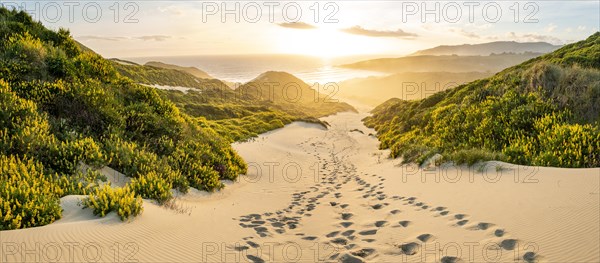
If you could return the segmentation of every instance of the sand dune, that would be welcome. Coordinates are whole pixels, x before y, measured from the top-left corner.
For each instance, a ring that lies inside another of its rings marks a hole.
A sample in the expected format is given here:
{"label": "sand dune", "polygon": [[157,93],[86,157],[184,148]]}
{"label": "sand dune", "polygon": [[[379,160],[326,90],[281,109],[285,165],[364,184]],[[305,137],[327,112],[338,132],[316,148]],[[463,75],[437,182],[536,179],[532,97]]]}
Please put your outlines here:
{"label": "sand dune", "polygon": [[2,247],[1,262],[19,262],[23,261],[98,262],[244,262],[312,262],[316,261],[351,262],[484,262],[489,261],[600,262],[600,191],[599,187],[600,169],[570,169],[527,167],[495,162],[479,167],[433,167],[422,169],[412,166],[398,166],[399,160],[385,159],[386,152],[377,150],[377,140],[367,134],[375,132],[363,126],[360,120],[365,114],[345,113],[323,118],[333,126],[327,131],[311,124],[292,123],[284,128],[261,135],[254,141],[233,145],[249,163],[249,175],[227,184],[226,190],[212,194],[196,191],[178,197],[179,212],[144,201],[144,214],[124,224],[114,214],[100,219],[77,206],[79,196],[69,196],[62,199],[65,217],[50,225],[37,228],[0,232]]}

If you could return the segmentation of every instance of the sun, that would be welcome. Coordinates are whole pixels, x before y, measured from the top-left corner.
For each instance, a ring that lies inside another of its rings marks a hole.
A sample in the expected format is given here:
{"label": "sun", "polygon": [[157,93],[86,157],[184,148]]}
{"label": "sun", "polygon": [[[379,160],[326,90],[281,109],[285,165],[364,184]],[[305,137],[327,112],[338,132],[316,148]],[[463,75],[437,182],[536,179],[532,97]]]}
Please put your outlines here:
{"label": "sun", "polygon": [[363,54],[370,53],[374,53],[378,51],[366,38],[358,36],[351,35],[341,32],[337,29],[332,27],[319,27],[319,28],[308,30],[286,30],[286,32],[278,37],[278,42],[277,46],[280,52],[284,53],[304,55],[319,57],[326,59],[330,58]]}

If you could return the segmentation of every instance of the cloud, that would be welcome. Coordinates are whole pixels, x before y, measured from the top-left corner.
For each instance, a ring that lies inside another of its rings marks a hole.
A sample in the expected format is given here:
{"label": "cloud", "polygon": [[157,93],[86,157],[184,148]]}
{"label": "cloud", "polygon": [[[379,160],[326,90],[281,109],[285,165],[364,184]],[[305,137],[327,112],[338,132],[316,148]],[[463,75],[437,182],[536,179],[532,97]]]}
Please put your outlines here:
{"label": "cloud", "polygon": [[173,5],[169,5],[171,6],[161,6],[157,8],[160,13],[165,13],[177,16],[180,16],[184,14],[184,10],[179,6]]}
{"label": "cloud", "polygon": [[111,36],[96,36],[87,35],[83,36],[77,37],[78,40],[87,41],[117,41],[132,40],[153,41],[164,41],[171,38],[171,36],[159,35],[153,35],[143,36],[133,37]]}
{"label": "cloud", "polygon": [[551,23],[546,28],[546,30],[545,28],[546,32],[552,32],[558,27],[555,24]]}
{"label": "cloud", "polygon": [[143,36],[135,37],[135,39],[146,41],[164,41],[171,38],[171,36],[159,35],[150,35],[148,36]]}
{"label": "cloud", "polygon": [[114,37],[102,36],[97,36],[85,35],[87,36],[83,36],[77,37],[77,39],[85,41],[91,40],[108,41],[118,41],[125,40],[128,38],[122,37],[117,37],[119,36]]}
{"label": "cloud", "polygon": [[464,30],[463,28],[450,28],[449,31],[455,33],[459,34],[465,37],[475,39],[479,39],[492,41],[503,40],[510,40],[522,42],[546,42],[557,45],[561,45],[566,42],[554,36],[537,34],[534,33],[518,34],[514,32],[507,32],[504,36],[500,35],[496,36],[489,36],[483,35],[473,32]]}
{"label": "cloud", "polygon": [[279,23],[278,25],[282,27],[288,28],[299,29],[313,29],[317,28],[316,26],[302,22],[291,22],[287,23]]}
{"label": "cloud", "polygon": [[470,32],[465,30],[461,28],[450,28],[449,31],[460,34],[461,35],[470,38],[479,39],[483,37],[473,32]]}
{"label": "cloud", "polygon": [[514,40],[525,42],[548,42],[552,44],[557,44],[561,45],[565,42],[556,37],[547,35],[533,34],[534,33],[523,34],[519,35],[514,32],[509,32],[506,36]]}
{"label": "cloud", "polygon": [[417,34],[406,32],[401,29],[397,29],[396,31],[383,31],[367,29],[363,28],[360,26],[356,26],[349,28],[345,29],[341,29],[341,31],[347,33],[351,34],[367,36],[372,37],[390,37],[409,38],[413,38],[417,36]]}

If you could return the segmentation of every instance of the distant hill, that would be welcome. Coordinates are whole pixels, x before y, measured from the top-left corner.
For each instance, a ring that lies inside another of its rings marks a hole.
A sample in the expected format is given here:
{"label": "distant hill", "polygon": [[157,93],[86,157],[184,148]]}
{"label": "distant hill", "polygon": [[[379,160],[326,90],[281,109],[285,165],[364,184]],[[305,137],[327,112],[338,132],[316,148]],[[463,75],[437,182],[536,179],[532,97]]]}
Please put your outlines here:
{"label": "distant hill", "polygon": [[393,97],[401,98],[405,100],[420,100],[437,92],[479,79],[491,76],[494,73],[486,72],[464,72],[459,73],[441,72],[408,72],[393,74],[389,76],[378,77],[358,78],[344,81],[339,83],[340,91],[339,93],[340,97],[346,98],[369,105],[375,106]]}
{"label": "distant hill", "polygon": [[[289,114],[284,124],[296,120],[306,120],[317,121],[313,118],[321,117],[343,111],[355,111],[353,107],[345,103],[339,103],[327,97],[323,94],[319,94],[300,79],[288,73],[282,72],[266,72],[234,90],[226,83],[220,80],[199,78],[185,71],[176,69],[181,67],[172,65],[168,68],[149,66],[158,64],[154,63],[143,65],[130,64],[123,60],[113,60],[114,66],[120,74],[142,84],[150,86],[158,85],[176,87],[187,87],[197,89],[197,91],[186,94],[176,91],[159,91],[164,94],[179,107],[192,116],[204,117],[210,120],[245,117],[250,115],[260,107],[259,112],[266,111],[272,111]],[[296,91],[300,91],[296,100]],[[241,139],[241,137],[234,137],[234,139]]]}
{"label": "distant hill", "polygon": [[151,61],[144,64],[147,66],[169,69],[179,70],[188,73],[197,78],[208,79],[213,79],[215,78],[211,76],[205,72],[195,67],[184,67],[176,65],[163,63],[161,62]]}
{"label": "distant hill", "polygon": [[492,77],[476,81],[440,92],[421,100],[411,101],[391,99],[375,108],[372,115],[364,120],[366,125],[377,130],[381,148],[391,148],[391,157],[402,157],[404,162],[414,162],[422,164],[431,157],[438,154],[443,156],[437,162],[452,160],[459,164],[466,163],[471,165],[484,160],[499,160],[518,164],[563,167],[600,167],[600,31],[585,40],[565,46],[555,51],[506,69]]}
{"label": "distant hill", "polygon": [[151,86],[156,85],[182,87],[196,88],[200,90],[210,88],[224,88],[229,86],[226,83],[214,78],[199,78],[186,71],[180,70],[175,66],[167,68],[144,65],[140,65],[129,61],[118,59],[111,59],[114,67],[121,75],[129,78],[138,83]]}
{"label": "distant hill", "polygon": [[395,58],[382,58],[362,61],[350,64],[342,65],[342,67],[357,69],[385,72],[391,73],[410,72],[472,72],[476,71],[481,72],[497,72],[505,68],[512,66],[541,55],[541,53],[525,53],[523,54],[502,54],[486,56],[458,56],[454,55],[434,56],[429,55],[423,56],[411,56]]}
{"label": "distant hill", "polygon": [[561,46],[543,42],[528,42],[500,41],[478,44],[448,45],[439,46],[429,49],[421,50],[414,53],[410,56],[420,56],[427,55],[440,56],[447,55],[470,56],[487,56],[492,54],[511,53],[549,53],[561,47]]}
{"label": "distant hill", "polygon": [[[169,90],[160,91],[164,96],[174,103],[187,114],[197,117],[221,135],[233,141],[245,140],[267,131],[282,127],[286,124],[296,121],[301,121],[315,123],[327,127],[327,124],[317,118],[345,111],[356,111],[353,107],[347,104],[333,101],[326,101],[324,94],[319,94],[305,83],[291,74],[283,72],[267,72],[234,90],[227,88],[216,89],[209,86],[184,93],[179,91]],[[315,101],[315,96],[320,99]]]}
{"label": "distant hill", "polygon": [[326,116],[341,111],[356,111],[353,107],[346,103],[337,102],[337,97],[333,94],[329,95],[318,91],[312,88],[303,81],[289,73],[283,72],[270,71],[262,74],[256,78],[240,86],[236,91],[241,97],[249,100],[269,102],[278,107],[283,111],[296,115],[301,115],[305,112],[310,112],[316,117]]}
{"label": "distant hill", "polygon": [[130,61],[116,58],[112,58],[108,60],[124,65],[127,65],[140,66],[139,64],[131,61]]}

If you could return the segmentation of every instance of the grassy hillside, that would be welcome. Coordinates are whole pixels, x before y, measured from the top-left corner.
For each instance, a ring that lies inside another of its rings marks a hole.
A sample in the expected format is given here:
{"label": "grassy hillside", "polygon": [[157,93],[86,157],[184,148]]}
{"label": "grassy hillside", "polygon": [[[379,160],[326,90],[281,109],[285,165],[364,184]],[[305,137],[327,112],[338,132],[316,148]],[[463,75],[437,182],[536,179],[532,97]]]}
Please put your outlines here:
{"label": "grassy hillside", "polygon": [[439,152],[443,159],[472,164],[478,161],[494,159],[520,164],[565,167],[600,167],[600,32],[583,41],[568,45],[558,50],[507,69],[489,78],[480,80],[438,93],[423,100],[411,101],[392,99],[375,108],[372,116],[365,119],[367,125],[376,129],[383,148],[391,148],[391,157],[403,157],[405,162],[422,162]]}
{"label": "grassy hillside", "polygon": [[466,72],[460,73],[438,72],[408,72],[393,74],[389,76],[379,77],[358,78],[345,81],[339,83],[340,89],[339,96],[347,98],[367,104],[375,106],[382,103],[388,99],[393,97],[400,98],[407,100],[415,100],[424,98],[431,95],[436,92],[440,91],[479,79],[491,76],[493,73],[485,72]]}
{"label": "grassy hillside", "polygon": [[166,68],[153,66],[133,64],[123,63],[122,61],[114,60],[113,66],[121,76],[127,77],[135,82],[150,85],[175,86],[195,88],[201,89],[208,88],[217,89],[228,88],[227,85],[219,80],[210,78],[200,78],[181,70],[173,68]]}
{"label": "grassy hillside", "polygon": [[192,91],[185,93],[177,91],[161,91],[164,97],[172,101],[181,109],[189,115],[197,117],[224,137],[228,138],[233,141],[244,140],[254,137],[261,133],[281,127],[294,121],[301,121],[317,123],[323,126],[327,125],[316,118],[344,111],[356,111],[353,107],[347,104],[333,101],[318,93],[304,82],[288,73],[278,72],[267,72],[252,81],[243,85],[236,90],[232,90],[227,88],[215,89],[205,87],[197,91]]}
{"label": "grassy hillside", "polygon": [[153,62],[141,65],[124,61],[115,61],[114,66],[122,76],[126,76],[138,83],[151,86],[156,85],[196,88],[188,92],[184,92],[173,90],[163,90],[157,91],[161,96],[173,102],[181,110],[191,116],[195,117],[206,126],[212,128],[221,136],[231,141],[237,141],[250,139],[261,133],[282,127],[294,121],[303,121],[327,125],[316,118],[344,111],[356,111],[353,107],[344,103],[339,103],[314,90],[301,80],[288,73],[280,72],[267,72],[234,90],[226,83],[216,79],[199,78],[191,73],[187,68],[157,62]]}
{"label": "grassy hillside", "polygon": [[457,56],[453,55],[433,56],[428,55],[418,56],[411,56],[396,58],[385,58],[362,61],[351,64],[343,65],[343,67],[357,69],[377,71],[393,73],[408,72],[484,72],[489,71],[494,73],[511,66],[518,64],[542,54],[538,53],[527,53],[517,54],[507,53],[485,56]]}
{"label": "grassy hillside", "polygon": [[158,68],[173,69],[185,72],[197,78],[202,79],[213,79],[215,78],[211,76],[205,72],[197,68],[193,67],[185,67],[169,64],[163,63],[161,62],[151,61],[144,64],[147,66]]}
{"label": "grassy hillside", "polygon": [[[182,112],[170,101],[162,97],[156,89],[139,85],[113,67],[113,63],[90,51],[82,49],[70,36],[68,31],[62,29],[57,32],[48,30],[25,13],[0,8],[0,187],[0,230],[30,227],[48,224],[61,217],[60,197],[71,194],[85,194],[90,196],[83,203],[100,216],[115,210],[123,219],[141,213],[141,198],[154,199],[161,203],[170,198],[172,187],[184,192],[190,187],[211,191],[222,187],[221,179],[233,179],[246,172],[246,164],[229,145],[230,140],[223,138],[201,120]],[[135,179],[124,188],[99,187],[102,177],[93,171],[80,171],[81,162],[97,168],[107,165]]]}

